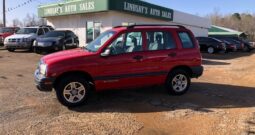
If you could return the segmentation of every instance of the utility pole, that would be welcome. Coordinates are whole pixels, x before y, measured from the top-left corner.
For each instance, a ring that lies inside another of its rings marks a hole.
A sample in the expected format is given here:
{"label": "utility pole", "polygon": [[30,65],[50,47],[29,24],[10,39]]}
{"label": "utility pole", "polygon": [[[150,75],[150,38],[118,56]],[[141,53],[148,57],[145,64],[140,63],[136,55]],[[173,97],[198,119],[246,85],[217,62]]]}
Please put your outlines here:
{"label": "utility pole", "polygon": [[6,9],[5,0],[3,0],[3,27],[6,27]]}

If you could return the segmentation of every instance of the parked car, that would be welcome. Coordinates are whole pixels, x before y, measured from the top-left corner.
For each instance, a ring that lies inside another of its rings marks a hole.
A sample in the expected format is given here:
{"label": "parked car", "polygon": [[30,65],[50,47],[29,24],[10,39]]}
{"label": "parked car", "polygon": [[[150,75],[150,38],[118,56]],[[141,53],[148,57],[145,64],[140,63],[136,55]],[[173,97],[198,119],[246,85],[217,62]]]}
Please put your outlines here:
{"label": "parked car", "polygon": [[44,35],[37,38],[34,43],[33,48],[34,48],[34,52],[39,53],[43,52],[47,52],[63,50],[75,48],[79,47],[79,42],[78,38],[72,31],[66,30],[57,30],[49,32]]}
{"label": "parked car", "polygon": [[202,51],[206,51],[210,54],[217,53],[217,52],[221,52],[225,53],[227,49],[226,46],[226,44],[222,41],[218,39],[210,37],[198,37],[196,38],[198,41],[200,46],[200,50]]}
{"label": "parked car", "polygon": [[[87,102],[89,94],[93,91],[100,91],[112,89],[121,89],[142,87],[156,85],[165,85],[170,94],[175,95],[181,95],[187,92],[190,86],[191,78],[197,78],[201,76],[203,72],[203,68],[201,65],[201,56],[199,47],[193,34],[191,31],[182,26],[162,25],[134,25],[126,27],[122,26],[114,28],[103,33],[97,38],[85,47],[71,50],[63,51],[44,56],[40,60],[38,68],[35,72],[35,80],[37,88],[42,91],[50,91],[54,88],[56,92],[58,100],[64,105],[69,107],[81,105]],[[129,47],[126,46],[127,42],[127,38],[131,38],[132,43],[128,43]],[[121,38],[123,41],[119,42]]]}
{"label": "parked car", "polygon": [[235,37],[231,37],[217,36],[213,36],[213,37],[221,40],[225,40],[232,43],[237,45],[237,49],[240,51],[249,52],[255,48],[248,42],[242,39]]}
{"label": "parked car", "polygon": [[0,46],[3,46],[4,44],[4,39],[7,37],[12,35],[20,29],[17,27],[2,27],[4,28],[0,28]]}
{"label": "parked car", "polygon": [[4,41],[4,45],[7,50],[11,52],[15,51],[17,49],[27,49],[32,50],[32,46],[34,42],[37,37],[43,35],[48,32],[52,30],[51,29],[49,26],[39,26],[35,27],[26,27],[22,28],[15,33],[14,35],[7,37]]}
{"label": "parked car", "polygon": [[226,52],[236,52],[237,50],[237,45],[228,41],[224,40],[222,40],[226,45]]}

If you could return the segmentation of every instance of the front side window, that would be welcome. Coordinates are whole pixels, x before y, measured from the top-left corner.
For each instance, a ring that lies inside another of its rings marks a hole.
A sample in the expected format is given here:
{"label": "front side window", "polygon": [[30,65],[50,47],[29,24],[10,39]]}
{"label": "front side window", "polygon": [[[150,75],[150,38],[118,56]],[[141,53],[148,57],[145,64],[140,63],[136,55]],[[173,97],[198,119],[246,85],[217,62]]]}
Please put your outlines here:
{"label": "front side window", "polygon": [[116,32],[112,31],[107,31],[103,33],[93,41],[86,46],[85,49],[87,49],[89,51],[93,52],[97,52],[108,40],[114,36]]}
{"label": "front side window", "polygon": [[194,45],[192,40],[190,36],[187,32],[179,32],[178,34],[182,44],[183,49],[184,48],[194,48]]}
{"label": "front side window", "polygon": [[122,54],[127,53],[137,52],[142,51],[142,47],[143,43],[142,38],[142,33],[140,32],[129,32],[131,33],[126,33],[119,36],[110,46],[111,54],[114,55]]}
{"label": "front side window", "polygon": [[148,32],[146,33],[147,37],[147,47],[148,47],[147,49],[151,51],[158,50],[162,50],[175,49],[176,47],[176,45],[173,37],[171,33],[167,32]]}

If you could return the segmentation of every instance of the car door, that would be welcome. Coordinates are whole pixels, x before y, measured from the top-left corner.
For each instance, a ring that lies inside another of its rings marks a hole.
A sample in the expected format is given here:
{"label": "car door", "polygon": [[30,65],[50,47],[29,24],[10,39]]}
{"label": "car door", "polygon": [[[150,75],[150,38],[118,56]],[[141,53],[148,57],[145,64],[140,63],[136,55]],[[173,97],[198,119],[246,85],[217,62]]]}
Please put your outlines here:
{"label": "car door", "polygon": [[143,51],[144,41],[145,34],[141,31],[128,31],[121,34],[106,48],[111,50],[111,55],[106,57],[101,57],[99,62],[100,64],[96,68],[98,72],[97,71],[97,76],[94,77],[96,81],[97,90],[98,89],[114,89],[125,88],[136,87],[141,85],[145,82],[142,82],[142,81],[146,75],[146,72],[144,72],[144,68],[143,61],[144,52]]}
{"label": "car door", "polygon": [[178,47],[176,43],[176,38],[174,34],[173,34],[171,30],[164,30],[158,29],[160,30],[154,30],[146,32],[147,41],[146,44],[146,50],[144,56],[143,63],[146,68],[145,70],[146,72],[151,74],[151,76],[148,76],[147,79],[149,84],[152,85],[162,84],[165,83],[166,78],[171,68],[172,68],[177,64],[176,62],[178,58],[179,53],[178,52]]}

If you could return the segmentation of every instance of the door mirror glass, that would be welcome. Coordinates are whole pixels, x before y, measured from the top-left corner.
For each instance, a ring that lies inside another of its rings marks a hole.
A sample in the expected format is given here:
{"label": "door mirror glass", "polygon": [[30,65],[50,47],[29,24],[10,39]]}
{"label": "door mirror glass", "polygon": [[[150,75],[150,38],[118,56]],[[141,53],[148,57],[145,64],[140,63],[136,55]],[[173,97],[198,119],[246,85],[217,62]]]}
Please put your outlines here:
{"label": "door mirror glass", "polygon": [[110,55],[111,51],[110,49],[107,49],[102,53],[101,54],[102,57],[106,57]]}

